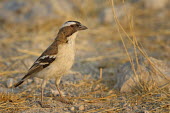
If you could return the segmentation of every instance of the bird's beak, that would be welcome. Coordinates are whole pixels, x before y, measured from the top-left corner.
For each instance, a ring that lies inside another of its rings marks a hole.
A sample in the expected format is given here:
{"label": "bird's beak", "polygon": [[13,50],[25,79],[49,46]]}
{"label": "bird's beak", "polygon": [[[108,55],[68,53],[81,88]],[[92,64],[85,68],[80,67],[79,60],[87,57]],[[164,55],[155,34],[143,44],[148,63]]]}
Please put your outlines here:
{"label": "bird's beak", "polygon": [[82,25],[80,26],[79,26],[78,30],[84,30],[88,29],[86,26]]}

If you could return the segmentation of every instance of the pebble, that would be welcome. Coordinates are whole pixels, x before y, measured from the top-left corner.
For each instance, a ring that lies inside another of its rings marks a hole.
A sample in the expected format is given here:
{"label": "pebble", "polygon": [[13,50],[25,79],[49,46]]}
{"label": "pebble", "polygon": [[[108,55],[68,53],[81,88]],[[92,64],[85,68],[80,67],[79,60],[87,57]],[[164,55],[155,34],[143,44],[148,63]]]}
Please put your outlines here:
{"label": "pebble", "polygon": [[113,90],[111,90],[107,93],[109,94],[113,94],[114,93]]}
{"label": "pebble", "polygon": [[149,111],[145,110],[144,109],[144,113],[149,113]]}
{"label": "pebble", "polygon": [[34,80],[31,79],[26,80],[29,82],[27,83],[30,83]]}
{"label": "pebble", "polygon": [[8,80],[7,78],[7,87],[9,88],[13,86],[13,81],[14,83],[13,78],[9,78]]}
{"label": "pebble", "polygon": [[64,111],[67,111],[69,109],[67,108],[63,108]]}
{"label": "pebble", "polygon": [[75,107],[71,107],[70,110],[73,111],[75,110]]}
{"label": "pebble", "polygon": [[80,105],[82,106],[79,106],[79,110],[81,110],[81,111],[85,109],[84,105]]}

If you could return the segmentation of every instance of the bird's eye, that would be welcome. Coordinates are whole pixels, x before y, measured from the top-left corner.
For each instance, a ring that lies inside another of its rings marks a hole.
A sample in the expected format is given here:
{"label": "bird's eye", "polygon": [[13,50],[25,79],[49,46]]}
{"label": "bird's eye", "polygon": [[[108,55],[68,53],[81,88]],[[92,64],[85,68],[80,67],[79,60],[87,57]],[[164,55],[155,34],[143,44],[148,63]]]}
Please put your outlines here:
{"label": "bird's eye", "polygon": [[74,27],[74,25],[69,25],[72,27]]}

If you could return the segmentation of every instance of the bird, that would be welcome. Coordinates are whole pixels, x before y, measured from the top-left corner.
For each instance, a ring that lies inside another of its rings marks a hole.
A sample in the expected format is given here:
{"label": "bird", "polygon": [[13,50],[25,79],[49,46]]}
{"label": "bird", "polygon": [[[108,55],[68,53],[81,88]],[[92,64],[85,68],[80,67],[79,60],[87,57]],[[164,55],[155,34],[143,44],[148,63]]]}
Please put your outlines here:
{"label": "bird", "polygon": [[88,28],[79,22],[77,21],[66,21],[59,29],[59,31],[55,39],[51,45],[43,52],[33,64],[23,78],[13,86],[15,88],[22,84],[22,83],[28,79],[33,79],[31,78],[37,77],[43,79],[41,86],[41,102],[43,102],[43,98],[44,88],[45,88],[47,83],[50,79],[54,79],[55,80],[55,84],[61,98],[63,98],[63,97],[59,88],[59,86],[61,78],[63,75],[68,73],[72,66],[74,62],[75,58],[75,40],[79,31],[85,30],[88,29]]}

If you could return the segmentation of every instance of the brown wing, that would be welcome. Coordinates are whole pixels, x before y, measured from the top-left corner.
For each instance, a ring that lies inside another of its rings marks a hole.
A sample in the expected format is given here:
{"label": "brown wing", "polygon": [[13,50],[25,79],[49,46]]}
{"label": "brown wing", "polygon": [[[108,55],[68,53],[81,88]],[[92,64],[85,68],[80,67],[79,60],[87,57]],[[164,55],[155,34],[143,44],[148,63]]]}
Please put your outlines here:
{"label": "brown wing", "polygon": [[22,78],[24,79],[28,77],[28,78],[32,77],[31,75],[36,73],[49,66],[56,58],[56,56],[58,52],[58,46],[57,42],[53,42],[55,43],[51,43],[53,44],[49,46],[41,55],[34,63],[28,71],[28,73]]}
{"label": "brown wing", "polygon": [[34,77],[35,74],[47,67],[56,59],[56,56],[58,52],[58,46],[57,42],[53,42],[55,43],[51,43],[53,44],[49,46],[41,55],[34,63],[28,71],[28,73],[16,84],[13,86],[15,87],[19,86],[21,84],[26,80],[30,78]]}

